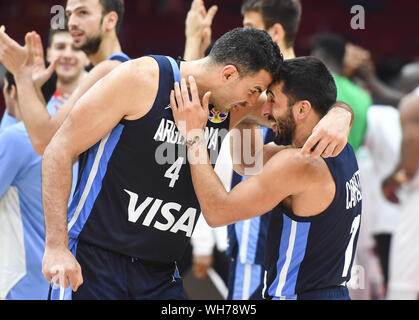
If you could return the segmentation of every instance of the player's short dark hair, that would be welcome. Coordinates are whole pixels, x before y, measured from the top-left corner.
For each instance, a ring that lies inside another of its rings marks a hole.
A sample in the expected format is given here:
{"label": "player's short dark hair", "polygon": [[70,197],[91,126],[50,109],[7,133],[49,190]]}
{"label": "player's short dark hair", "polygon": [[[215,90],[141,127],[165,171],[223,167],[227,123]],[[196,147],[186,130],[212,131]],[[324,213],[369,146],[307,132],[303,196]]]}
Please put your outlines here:
{"label": "player's short dark hair", "polygon": [[262,0],[262,6],[261,11],[266,30],[267,30],[277,23],[281,24],[285,31],[285,39],[287,47],[293,47],[297,33],[299,28],[301,17],[302,8],[299,0]]}
{"label": "player's short dark hair", "polygon": [[332,76],[324,64],[319,60],[313,57],[300,57],[298,58],[285,60],[281,65],[275,81],[279,82],[284,81],[283,92],[288,98],[290,105],[302,100],[308,100],[316,112],[322,117],[326,114],[336,101],[337,93],[336,85]]}
{"label": "player's short dark hair", "polygon": [[262,4],[262,0],[245,0],[242,5],[241,7],[241,11],[242,15],[250,11],[254,11],[262,13],[261,12]]}
{"label": "player's short dark hair", "polygon": [[122,23],[125,10],[124,4],[124,0],[99,0],[100,4],[101,4],[103,9],[102,14],[104,16],[109,13],[113,11],[114,12],[118,15],[118,19],[116,27],[116,33],[118,34],[120,27]]}
{"label": "player's short dark hair", "polygon": [[278,45],[272,39],[266,31],[261,30],[257,30],[253,28],[235,28],[222,36],[215,42],[208,56],[217,64],[231,64],[236,67],[241,77],[248,75],[252,75],[262,70],[267,70],[274,78],[279,66],[284,60]]}
{"label": "player's short dark hair", "polygon": [[325,32],[326,33],[319,34],[315,39],[313,45],[312,52],[317,54],[332,62],[338,66],[342,68],[346,49],[347,40],[342,36],[337,34]]}

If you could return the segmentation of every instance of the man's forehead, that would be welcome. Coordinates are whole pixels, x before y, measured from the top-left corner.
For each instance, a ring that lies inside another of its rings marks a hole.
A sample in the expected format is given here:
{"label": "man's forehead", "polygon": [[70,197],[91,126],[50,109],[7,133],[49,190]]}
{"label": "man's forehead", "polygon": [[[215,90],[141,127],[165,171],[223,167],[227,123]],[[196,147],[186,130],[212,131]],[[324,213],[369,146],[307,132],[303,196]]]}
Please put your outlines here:
{"label": "man's forehead", "polygon": [[259,91],[257,92],[261,93],[267,89],[268,87],[268,83],[256,82],[258,83],[253,83],[253,84],[249,86],[249,90],[255,91]]}
{"label": "man's forehead", "polygon": [[272,94],[270,95],[276,96],[283,92],[282,91],[282,90],[284,83],[285,82],[282,81],[278,82],[274,82],[270,84],[267,90],[267,93]]}
{"label": "man's forehead", "polygon": [[253,10],[252,10],[244,13],[243,18],[243,23],[246,24],[244,23],[258,24],[263,23],[263,20],[262,15],[260,12]]}
{"label": "man's forehead", "polygon": [[265,24],[261,13],[256,11],[250,11],[244,15],[243,18],[243,27],[250,27],[261,30],[266,30]]}
{"label": "man's forehead", "polygon": [[73,40],[71,36],[70,32],[66,31],[61,31],[63,32],[58,32],[53,35],[52,39],[52,43],[61,42],[69,42],[67,41],[73,42]]}
{"label": "man's forehead", "polygon": [[55,33],[52,39],[53,39],[53,41],[65,40],[70,39],[74,39],[71,36],[70,32],[66,30],[64,32],[64,30],[56,33]]}
{"label": "man's forehead", "polygon": [[68,0],[67,2],[66,11],[70,11],[70,12],[82,7],[89,8],[91,8],[96,5],[99,4],[99,0]]}
{"label": "man's forehead", "polygon": [[268,86],[272,81],[272,75],[267,71],[263,69],[262,69],[255,74],[249,77],[254,78],[252,79],[254,83],[252,84],[255,86],[262,86],[266,89]]}

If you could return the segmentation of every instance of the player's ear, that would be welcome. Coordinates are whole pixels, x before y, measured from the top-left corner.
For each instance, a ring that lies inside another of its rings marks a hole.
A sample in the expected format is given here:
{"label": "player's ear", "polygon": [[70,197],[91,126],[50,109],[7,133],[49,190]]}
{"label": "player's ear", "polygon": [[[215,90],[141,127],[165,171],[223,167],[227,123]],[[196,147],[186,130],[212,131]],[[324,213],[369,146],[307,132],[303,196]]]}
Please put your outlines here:
{"label": "player's ear", "polygon": [[276,23],[268,29],[268,34],[270,35],[274,42],[279,43],[281,43],[285,41],[285,30],[281,24],[280,23]]}
{"label": "player's ear", "polygon": [[307,100],[300,100],[302,101],[298,101],[294,106],[294,113],[295,118],[301,120],[306,118],[309,114],[312,108],[311,103]]}
{"label": "player's ear", "polygon": [[112,11],[105,15],[104,19],[103,24],[105,31],[110,31],[113,29],[115,29],[118,21],[118,15],[116,12]]}
{"label": "player's ear", "polygon": [[222,68],[222,80],[225,81],[229,81],[236,80],[239,76],[238,70],[237,70],[236,66],[232,65],[227,65]]}
{"label": "player's ear", "polygon": [[18,96],[17,89],[15,85],[11,85],[10,92],[10,96],[17,104],[18,100]]}

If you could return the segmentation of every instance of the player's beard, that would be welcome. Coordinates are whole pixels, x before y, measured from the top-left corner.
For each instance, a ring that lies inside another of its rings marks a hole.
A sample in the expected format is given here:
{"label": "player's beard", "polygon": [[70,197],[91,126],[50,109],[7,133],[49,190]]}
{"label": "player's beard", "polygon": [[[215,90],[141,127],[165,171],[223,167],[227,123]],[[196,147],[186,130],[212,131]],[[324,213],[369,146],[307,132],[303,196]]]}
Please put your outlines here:
{"label": "player's beard", "polygon": [[79,48],[87,55],[91,55],[97,53],[101,44],[102,40],[102,35],[100,32],[97,36],[87,39],[86,43],[85,43]]}
{"label": "player's beard", "polygon": [[274,142],[278,145],[292,145],[295,134],[296,127],[296,123],[293,115],[291,111],[291,109],[288,114],[282,119],[274,119],[274,117],[270,116],[269,116],[268,120],[275,120],[277,125],[277,132],[276,130],[275,135]]}

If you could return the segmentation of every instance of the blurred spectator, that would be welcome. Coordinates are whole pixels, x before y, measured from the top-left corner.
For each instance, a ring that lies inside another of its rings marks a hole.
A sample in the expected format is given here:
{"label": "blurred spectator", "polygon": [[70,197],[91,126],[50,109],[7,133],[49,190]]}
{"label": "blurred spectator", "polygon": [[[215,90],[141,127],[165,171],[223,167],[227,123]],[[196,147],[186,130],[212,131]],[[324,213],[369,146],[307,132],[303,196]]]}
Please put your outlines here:
{"label": "blurred spectator", "polygon": [[[362,156],[358,156],[363,179],[362,183],[364,200],[363,209],[365,215],[361,232],[360,250],[365,249],[364,261],[368,259],[372,246],[379,260],[383,278],[384,292],[388,285],[388,273],[390,246],[393,231],[400,215],[401,208],[399,203],[392,203],[385,198],[381,190],[381,184],[396,168],[399,162],[400,156],[402,134],[399,111],[394,106],[374,105],[368,109],[366,134],[364,140]],[[419,85],[419,63],[412,63],[403,67],[400,76],[402,93],[406,95]]]}
{"label": "blurred spectator", "polygon": [[402,99],[399,107],[402,130],[402,141],[400,159],[399,164],[394,171],[383,183],[383,190],[384,194],[388,200],[396,203],[400,202],[401,206],[400,214],[393,233],[390,251],[389,276],[389,286],[387,298],[393,300],[415,300],[419,299],[419,251],[417,248],[419,224],[418,206],[419,200],[419,175],[418,171],[419,163],[419,84],[417,81],[417,74],[411,73],[412,70],[418,70],[416,64],[406,66],[403,70],[403,74],[409,79],[404,79],[408,89],[415,85],[418,87]]}
{"label": "blurred spectator", "polygon": [[397,107],[404,93],[387,85],[377,77],[374,64],[370,52],[360,47],[350,43],[346,45],[345,59],[344,57],[345,63],[344,74],[349,78],[356,76],[362,79],[366,87],[371,93],[374,98],[375,103],[390,105]]}
{"label": "blurred spectator", "polygon": [[2,118],[0,124],[0,132],[7,127],[20,121],[19,110],[17,104],[17,90],[13,75],[7,70],[3,79],[3,95],[5,103],[5,110]]}
{"label": "blurred spectator", "polygon": [[[0,131],[0,251],[2,255],[0,262],[0,299],[17,300],[29,300],[47,299],[49,284],[44,278],[41,271],[45,232],[41,199],[41,159],[33,150],[23,122],[10,123]],[[7,110],[18,108],[17,88],[13,85],[7,86],[14,81],[10,78],[5,80],[5,87],[4,94]]]}
{"label": "blurred spectator", "polygon": [[[401,207],[399,203],[392,203],[385,198],[381,190],[381,185],[386,177],[395,170],[399,162],[399,157],[401,146],[401,129],[399,112],[394,106],[374,105],[368,109],[367,122],[367,129],[363,145],[358,154],[358,159],[361,172],[361,179],[363,190],[363,222],[361,229],[357,256],[358,262],[364,266],[366,285],[365,292],[356,294],[359,298],[368,299],[383,299],[387,293],[389,274],[389,263],[390,247],[393,233],[400,215]],[[403,90],[402,94],[407,94],[415,84],[411,80],[415,78],[411,72],[416,68],[412,67],[405,67],[400,76]],[[378,258],[379,267],[376,266]]]}
{"label": "blurred spectator", "polygon": [[[359,148],[358,159],[361,175],[361,181],[363,196],[363,220],[361,226],[357,256],[357,262],[363,266],[365,273],[365,292],[357,292],[355,295],[363,299],[378,298],[384,298],[388,280],[388,266],[391,237],[400,212],[400,206],[385,199],[381,191],[381,185],[383,181],[398,165],[401,140],[401,129],[398,110],[392,106],[374,105],[368,109],[367,120],[367,128],[363,145]],[[375,274],[378,271],[380,275]]]}
{"label": "blurred spectator", "polygon": [[401,89],[404,95],[406,95],[410,93],[416,89],[419,85],[419,62],[413,62],[404,66],[401,71]]}
{"label": "blurred spectator", "polygon": [[340,35],[328,33],[324,33],[317,36],[312,49],[312,55],[322,60],[331,72],[334,78],[337,88],[337,100],[345,102],[352,107],[354,114],[354,121],[352,129],[350,133],[348,141],[356,152],[361,145],[365,134],[367,123],[367,109],[372,105],[372,100],[369,94],[363,89],[357,85],[344,75],[345,64],[346,40]]}
{"label": "blurred spectator", "polygon": [[[36,154],[31,144],[27,131],[23,122],[10,124],[19,120],[19,104],[17,90],[11,73],[6,74],[4,93],[7,109],[5,117],[6,121],[1,124],[6,127],[0,131],[0,243],[2,255],[0,262],[0,298],[11,300],[47,300],[49,291],[49,284],[45,279],[42,273],[42,260],[45,244],[44,216],[42,207],[41,186],[41,157]],[[56,77],[51,77],[42,87],[44,101],[49,101],[47,107],[49,114],[54,114],[64,101],[63,94],[70,95],[76,88],[85,75],[84,67],[89,63],[84,52],[74,49],[72,37],[68,31],[59,29],[51,32],[48,44],[47,56],[49,61],[56,60]],[[77,176],[77,165],[73,169],[73,178],[72,193],[75,187]],[[55,91],[53,98],[50,94]]]}

